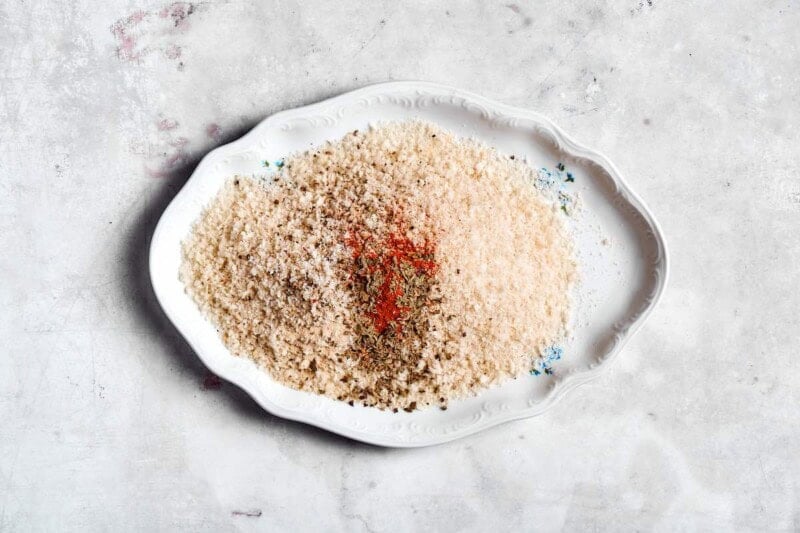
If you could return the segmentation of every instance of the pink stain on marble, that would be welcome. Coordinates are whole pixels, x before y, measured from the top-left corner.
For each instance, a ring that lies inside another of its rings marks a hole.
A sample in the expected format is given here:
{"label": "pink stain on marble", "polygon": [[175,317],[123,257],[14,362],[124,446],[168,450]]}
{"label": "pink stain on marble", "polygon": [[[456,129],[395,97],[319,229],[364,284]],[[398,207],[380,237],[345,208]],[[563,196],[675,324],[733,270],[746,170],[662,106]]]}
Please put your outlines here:
{"label": "pink stain on marble", "polygon": [[186,137],[177,137],[169,142],[170,146],[180,149],[181,149],[187,145],[189,141]]}
{"label": "pink stain on marble", "polygon": [[157,42],[165,37],[174,36],[189,29],[189,18],[196,11],[196,6],[189,2],[173,2],[165,7],[151,12],[137,11],[116,21],[110,29],[116,41],[116,52],[118,59],[128,62],[138,62],[145,56],[157,50],[162,50],[168,59],[176,60],[182,57],[182,51],[181,47],[173,43],[167,45]]}
{"label": "pink stain on marble", "polygon": [[145,170],[148,176],[154,178],[165,178],[169,177],[169,173],[161,170],[159,169],[153,169],[145,166]]}
{"label": "pink stain on marble", "polygon": [[135,27],[147,17],[147,13],[143,11],[137,11],[126,17],[120,19],[112,25],[111,31],[117,41],[117,45],[116,52],[119,59],[125,61],[137,61],[141,56],[142,51],[136,49],[137,42],[136,38],[132,34]]}
{"label": "pink stain on marble", "polygon": [[159,13],[159,17],[164,19],[169,18],[171,19],[175,28],[184,29],[188,28],[188,17],[193,14],[195,7],[192,3],[186,2],[174,2],[174,3],[162,9]]}
{"label": "pink stain on marble", "polygon": [[222,136],[222,129],[218,124],[214,123],[209,123],[206,127],[205,131],[207,136],[215,141],[219,141]]}
{"label": "pink stain on marble", "polygon": [[157,123],[157,127],[159,131],[169,131],[177,128],[178,124],[177,120],[169,119],[162,119]]}
{"label": "pink stain on marble", "polygon": [[174,171],[188,161],[188,155],[181,148],[174,153],[167,157],[162,165],[162,171],[168,172]]}
{"label": "pink stain on marble", "polygon": [[168,46],[165,52],[165,56],[169,59],[177,59],[181,57],[182,51],[181,47],[177,45],[173,44]]}
{"label": "pink stain on marble", "polygon": [[221,379],[216,375],[210,372],[207,372],[203,380],[201,385],[201,389],[207,391],[213,391],[221,389],[223,384]]}
{"label": "pink stain on marble", "polygon": [[170,178],[176,170],[178,170],[189,161],[189,154],[181,147],[169,154],[166,154],[159,165],[157,169],[146,167],[147,174],[152,177],[157,178]]}
{"label": "pink stain on marble", "polygon": [[[155,169],[150,165],[146,165],[145,170],[150,177],[159,178],[168,178],[172,176],[176,170],[180,170],[183,166],[189,162],[190,158],[187,148],[190,140],[185,137],[181,136],[173,138],[169,138],[169,133],[166,133],[167,138],[162,140],[163,143],[160,148],[151,149],[150,153],[156,152],[158,156]],[[178,126],[178,122],[168,119],[164,119],[158,123],[160,131],[168,132]]]}

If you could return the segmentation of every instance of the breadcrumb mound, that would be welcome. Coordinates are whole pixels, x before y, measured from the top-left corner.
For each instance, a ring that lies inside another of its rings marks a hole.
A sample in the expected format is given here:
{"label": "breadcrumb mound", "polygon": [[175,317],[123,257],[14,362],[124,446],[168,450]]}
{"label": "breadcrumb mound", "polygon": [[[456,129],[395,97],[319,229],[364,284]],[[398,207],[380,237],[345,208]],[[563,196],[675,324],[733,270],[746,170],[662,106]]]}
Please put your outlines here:
{"label": "breadcrumb mound", "polygon": [[[191,296],[216,325],[225,344],[233,353],[254,359],[276,380],[293,388],[382,409],[412,410],[433,404],[445,408],[449,400],[470,395],[504,380],[528,373],[543,350],[564,338],[570,313],[570,290],[577,277],[571,238],[565,229],[559,209],[535,188],[536,171],[475,140],[460,139],[432,124],[415,121],[387,124],[362,132],[355,131],[336,142],[288,158],[281,170],[263,179],[240,177],[230,179],[202,214],[184,245],[181,278]],[[374,267],[358,265],[353,239],[379,244],[399,233],[409,242],[429,246],[437,268],[425,279],[413,269],[403,271],[403,283],[413,283],[415,299],[398,308],[407,314],[382,331],[371,327],[368,318],[376,313],[375,291]]]}

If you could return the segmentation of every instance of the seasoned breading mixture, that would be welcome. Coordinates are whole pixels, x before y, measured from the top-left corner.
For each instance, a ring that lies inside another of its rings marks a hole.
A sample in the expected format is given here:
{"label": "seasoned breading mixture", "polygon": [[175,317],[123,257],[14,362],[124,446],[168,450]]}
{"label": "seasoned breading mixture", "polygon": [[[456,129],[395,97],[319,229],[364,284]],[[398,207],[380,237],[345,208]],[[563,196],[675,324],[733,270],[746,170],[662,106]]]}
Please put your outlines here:
{"label": "seasoned breading mixture", "polygon": [[577,277],[571,242],[558,209],[534,187],[536,171],[478,142],[458,138],[431,124],[414,121],[388,124],[363,132],[354,131],[338,141],[287,159],[283,168],[264,179],[239,177],[229,180],[204,212],[185,244],[181,278],[194,299],[216,325],[232,353],[252,358],[281,383],[294,388],[379,408],[410,410],[468,395],[499,381],[527,373],[544,349],[563,338],[570,311],[570,287]]}

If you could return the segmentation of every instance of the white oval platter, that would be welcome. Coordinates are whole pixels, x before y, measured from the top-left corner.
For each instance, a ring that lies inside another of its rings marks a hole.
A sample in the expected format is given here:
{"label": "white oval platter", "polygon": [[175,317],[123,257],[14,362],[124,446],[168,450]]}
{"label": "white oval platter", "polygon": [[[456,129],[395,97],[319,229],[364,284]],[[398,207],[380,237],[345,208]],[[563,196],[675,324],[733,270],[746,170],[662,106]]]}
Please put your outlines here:
{"label": "white oval platter", "polygon": [[[654,217],[606,157],[575,142],[547,118],[530,111],[505,105],[458,89],[425,82],[390,82],[362,88],[312,105],[281,112],[265,119],[246,135],[207,154],[161,216],[151,240],[150,272],[155,294],[168,317],[211,371],[245,390],[266,410],[277,416],[307,423],[358,440],[382,446],[411,447],[442,443],[510,421],[540,415],[571,390],[603,372],[656,305],[668,278],[668,264],[665,240]],[[511,380],[471,398],[451,402],[445,412],[435,407],[398,413],[357,406],[288,388],[278,383],[246,357],[232,355],[223,344],[214,328],[186,293],[178,277],[182,243],[197,218],[228,176],[265,174],[264,161],[278,161],[289,154],[339,138],[350,131],[384,121],[416,119],[434,122],[458,135],[480,139],[505,153],[520,157],[536,168],[545,168],[560,180],[568,194],[579,199],[580,209],[566,219],[575,235],[582,280],[576,291],[571,338],[563,344],[563,358],[552,365],[552,372]]]}

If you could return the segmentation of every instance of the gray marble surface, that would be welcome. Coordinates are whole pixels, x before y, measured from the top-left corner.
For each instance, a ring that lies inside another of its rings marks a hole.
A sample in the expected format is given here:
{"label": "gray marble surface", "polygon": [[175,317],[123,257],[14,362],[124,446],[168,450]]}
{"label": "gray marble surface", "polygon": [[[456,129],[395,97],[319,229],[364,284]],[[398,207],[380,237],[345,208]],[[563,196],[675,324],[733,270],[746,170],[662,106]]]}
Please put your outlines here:
{"label": "gray marble surface", "polygon": [[[309,530],[318,531],[657,530],[800,530],[800,180],[797,173],[800,156],[800,6],[794,1],[669,2],[658,0],[503,2],[298,2],[0,1],[0,389],[0,530]],[[147,243],[157,217],[205,152],[241,135],[266,115],[378,81],[420,79],[446,83],[549,115],[577,139],[608,154],[659,218],[670,245],[673,270],[663,302],[607,374],[577,391],[544,416],[503,426],[451,444],[421,450],[391,450],[366,446],[267,415],[233,385],[206,383],[206,371],[161,313],[151,294],[146,267]]]}

